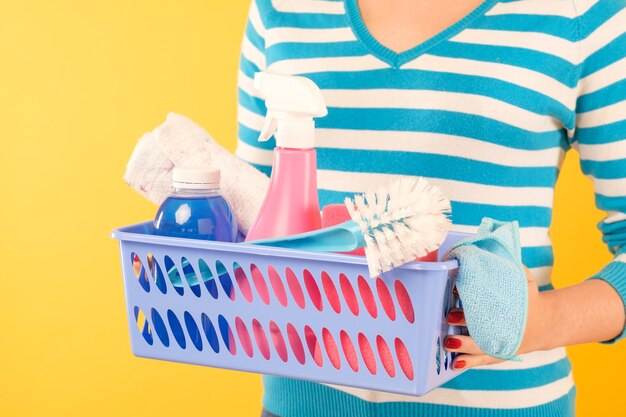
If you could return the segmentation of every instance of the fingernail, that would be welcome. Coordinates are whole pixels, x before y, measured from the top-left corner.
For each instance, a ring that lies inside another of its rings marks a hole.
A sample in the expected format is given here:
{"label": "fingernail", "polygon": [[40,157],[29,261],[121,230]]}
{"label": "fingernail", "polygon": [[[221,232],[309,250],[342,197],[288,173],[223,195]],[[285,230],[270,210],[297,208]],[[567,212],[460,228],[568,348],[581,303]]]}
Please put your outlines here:
{"label": "fingernail", "polygon": [[463,342],[459,339],[449,337],[445,339],[444,343],[444,347],[450,349],[457,349],[461,347],[462,343]]}
{"label": "fingernail", "polygon": [[463,321],[464,317],[464,313],[461,311],[455,310],[457,311],[453,311],[449,312],[448,317],[448,322],[453,324],[460,323]]}
{"label": "fingernail", "polygon": [[457,297],[459,297],[459,294],[457,288],[455,287],[457,286],[453,287],[453,294]]}
{"label": "fingernail", "polygon": [[464,360],[457,360],[454,364],[454,369],[463,369],[465,367],[466,363]]}

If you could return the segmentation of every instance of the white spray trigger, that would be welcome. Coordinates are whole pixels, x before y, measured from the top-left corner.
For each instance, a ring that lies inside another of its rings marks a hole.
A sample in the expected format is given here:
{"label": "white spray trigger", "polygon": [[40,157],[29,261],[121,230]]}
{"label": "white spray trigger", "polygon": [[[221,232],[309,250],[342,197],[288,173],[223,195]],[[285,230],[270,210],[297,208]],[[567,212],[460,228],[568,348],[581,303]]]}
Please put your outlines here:
{"label": "white spray trigger", "polygon": [[306,149],[314,147],[314,117],[326,116],[327,111],[321,91],[313,81],[304,77],[263,72],[255,73],[253,87],[264,95],[267,112],[258,141],[267,141],[273,134],[276,139],[276,144],[280,147]]}
{"label": "white spray trigger", "polygon": [[258,141],[264,142],[269,140],[270,138],[275,132],[277,128],[277,119],[273,115],[271,110],[268,110],[259,136]]}

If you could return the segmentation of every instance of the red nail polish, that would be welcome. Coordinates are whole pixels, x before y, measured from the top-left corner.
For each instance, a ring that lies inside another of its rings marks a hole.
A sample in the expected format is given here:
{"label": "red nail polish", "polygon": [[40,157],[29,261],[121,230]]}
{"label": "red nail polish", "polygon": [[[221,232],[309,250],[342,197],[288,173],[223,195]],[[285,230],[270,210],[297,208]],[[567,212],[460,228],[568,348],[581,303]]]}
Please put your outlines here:
{"label": "red nail polish", "polygon": [[454,364],[454,369],[463,369],[465,367],[466,363],[464,360],[457,360]]}
{"label": "red nail polish", "polygon": [[457,297],[459,297],[459,294],[457,288],[455,287],[457,286],[453,287],[453,294]]}
{"label": "red nail polish", "polygon": [[448,315],[448,322],[454,324],[462,322],[464,318],[464,313],[461,311],[450,311]]}
{"label": "red nail polish", "polygon": [[453,349],[457,349],[461,347],[462,343],[463,342],[459,339],[449,337],[445,339],[444,343],[444,347],[446,348]]}

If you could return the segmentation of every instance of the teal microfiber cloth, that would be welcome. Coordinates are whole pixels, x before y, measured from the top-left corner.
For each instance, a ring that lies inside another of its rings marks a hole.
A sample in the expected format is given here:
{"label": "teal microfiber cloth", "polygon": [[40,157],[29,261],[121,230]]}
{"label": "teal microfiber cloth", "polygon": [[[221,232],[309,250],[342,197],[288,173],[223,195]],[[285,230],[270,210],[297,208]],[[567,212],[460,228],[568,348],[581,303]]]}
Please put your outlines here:
{"label": "teal microfiber cloth", "polygon": [[488,355],[502,360],[520,360],[516,353],[520,346],[525,331],[528,309],[528,287],[526,275],[522,262],[519,235],[519,227],[517,222],[503,222],[484,217],[476,235],[462,240],[451,247],[448,258],[458,259],[460,266],[456,280],[456,287],[463,305],[464,313],[469,333],[479,347]]}

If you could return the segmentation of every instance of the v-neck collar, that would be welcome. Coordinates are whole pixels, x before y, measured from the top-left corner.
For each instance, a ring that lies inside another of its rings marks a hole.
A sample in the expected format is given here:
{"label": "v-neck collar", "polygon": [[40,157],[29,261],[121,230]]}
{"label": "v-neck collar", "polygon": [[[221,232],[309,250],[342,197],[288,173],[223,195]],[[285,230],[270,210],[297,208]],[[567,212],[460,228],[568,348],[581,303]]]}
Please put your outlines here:
{"label": "v-neck collar", "polygon": [[449,39],[469,26],[472,21],[481,16],[495,4],[499,0],[485,0],[462,19],[428,39],[408,50],[398,53],[386,47],[380,43],[371,35],[362,18],[359,8],[357,0],[344,0],[346,5],[346,12],[352,29],[359,41],[363,43],[369,50],[372,55],[385,62],[393,68],[399,68],[406,63],[416,58],[440,42]]}

